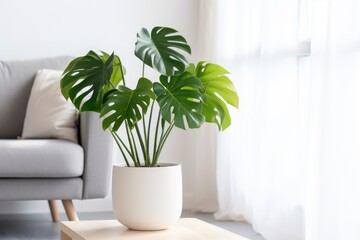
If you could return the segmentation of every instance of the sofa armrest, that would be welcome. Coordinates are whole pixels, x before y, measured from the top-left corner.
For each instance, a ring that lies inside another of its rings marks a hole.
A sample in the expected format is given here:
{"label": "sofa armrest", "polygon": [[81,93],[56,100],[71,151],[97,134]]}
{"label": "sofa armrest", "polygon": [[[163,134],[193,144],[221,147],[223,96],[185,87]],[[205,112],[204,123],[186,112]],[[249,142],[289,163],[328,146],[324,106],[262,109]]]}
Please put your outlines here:
{"label": "sofa armrest", "polygon": [[102,130],[101,123],[97,113],[87,112],[81,113],[80,120],[80,141],[84,151],[84,165],[83,180],[84,184],[83,193],[83,199],[100,198],[105,197],[108,193],[112,166],[113,144],[113,140],[110,133]]}

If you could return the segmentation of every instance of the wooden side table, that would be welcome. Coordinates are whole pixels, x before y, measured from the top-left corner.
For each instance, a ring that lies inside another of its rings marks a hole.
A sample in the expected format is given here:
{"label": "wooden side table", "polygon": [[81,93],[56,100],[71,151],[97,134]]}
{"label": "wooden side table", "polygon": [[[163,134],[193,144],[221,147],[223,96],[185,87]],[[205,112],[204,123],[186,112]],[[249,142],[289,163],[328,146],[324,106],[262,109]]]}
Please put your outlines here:
{"label": "wooden side table", "polygon": [[116,220],[81,221],[65,222],[61,222],[61,240],[116,240],[161,240],[237,240],[249,240],[245,238],[215,226],[194,218],[182,218],[173,226],[167,230],[157,231],[135,231],[127,229],[126,227],[122,225]]}

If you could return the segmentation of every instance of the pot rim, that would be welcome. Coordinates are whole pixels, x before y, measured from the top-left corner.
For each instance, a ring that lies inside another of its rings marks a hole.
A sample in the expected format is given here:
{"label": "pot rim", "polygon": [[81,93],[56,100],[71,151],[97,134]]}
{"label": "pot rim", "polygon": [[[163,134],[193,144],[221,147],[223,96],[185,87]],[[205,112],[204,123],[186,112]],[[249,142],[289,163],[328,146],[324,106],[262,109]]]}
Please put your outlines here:
{"label": "pot rim", "polygon": [[128,167],[125,163],[119,164],[113,164],[113,167],[116,168],[121,168],[138,169],[156,169],[164,167],[174,167],[181,166],[181,164],[180,163],[166,162],[161,162],[163,163],[158,163],[156,167],[145,167],[143,166],[139,167],[135,167],[133,163],[130,164],[130,167]]}

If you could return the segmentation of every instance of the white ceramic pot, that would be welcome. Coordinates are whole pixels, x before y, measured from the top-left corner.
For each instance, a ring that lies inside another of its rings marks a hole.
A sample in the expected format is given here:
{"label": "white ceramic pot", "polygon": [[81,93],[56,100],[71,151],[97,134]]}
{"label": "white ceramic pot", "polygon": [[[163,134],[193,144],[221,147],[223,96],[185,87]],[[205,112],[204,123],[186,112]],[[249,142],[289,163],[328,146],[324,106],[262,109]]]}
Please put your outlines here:
{"label": "white ceramic pot", "polygon": [[156,230],[167,229],[179,219],[182,209],[182,185],[181,164],[167,164],[163,163],[158,167],[139,167],[113,166],[112,197],[114,214],[118,221],[130,229],[137,230]]}

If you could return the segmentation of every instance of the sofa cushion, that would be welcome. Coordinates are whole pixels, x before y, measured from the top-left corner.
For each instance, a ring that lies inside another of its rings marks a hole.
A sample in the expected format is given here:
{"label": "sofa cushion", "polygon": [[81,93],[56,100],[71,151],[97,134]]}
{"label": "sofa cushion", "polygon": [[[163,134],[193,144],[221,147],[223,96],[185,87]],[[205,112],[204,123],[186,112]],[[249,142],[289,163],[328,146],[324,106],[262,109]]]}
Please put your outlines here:
{"label": "sofa cushion", "polygon": [[42,69],[38,71],[33,85],[27,107],[23,130],[22,134],[22,138],[27,139],[49,139],[53,138],[64,139],[77,143],[78,142],[77,127],[77,121],[78,117],[77,110],[71,102],[66,101],[61,92],[60,85],[60,81],[63,71],[57,70]]}
{"label": "sofa cushion", "polygon": [[83,148],[79,145],[65,140],[53,139],[41,140],[0,140],[0,178],[57,178],[78,177],[82,175],[84,166],[84,157]]}
{"label": "sofa cushion", "polygon": [[68,64],[73,58],[71,57],[65,56],[61,57],[45,58],[32,60],[14,61],[0,61],[0,123],[0,139],[15,139],[19,136],[21,136],[24,119],[28,100],[35,76],[38,70],[46,68],[60,70],[64,70]]}

